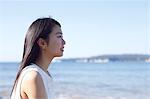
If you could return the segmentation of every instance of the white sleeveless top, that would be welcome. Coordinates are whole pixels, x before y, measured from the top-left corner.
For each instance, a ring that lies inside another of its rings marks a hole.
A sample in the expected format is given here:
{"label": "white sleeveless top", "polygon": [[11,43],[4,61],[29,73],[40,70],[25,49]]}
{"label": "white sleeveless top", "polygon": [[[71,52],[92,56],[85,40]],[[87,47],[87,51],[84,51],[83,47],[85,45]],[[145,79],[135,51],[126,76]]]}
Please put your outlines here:
{"label": "white sleeveless top", "polygon": [[44,83],[45,89],[46,89],[47,99],[54,99],[53,96],[54,98],[53,94],[52,89],[53,91],[52,79],[49,75],[38,66],[35,64],[31,64],[33,65],[30,65],[24,68],[21,73],[17,83],[15,86],[11,96],[11,99],[21,99],[21,89],[20,91],[21,87],[21,84],[24,77],[28,72],[33,70],[38,72],[41,76]]}

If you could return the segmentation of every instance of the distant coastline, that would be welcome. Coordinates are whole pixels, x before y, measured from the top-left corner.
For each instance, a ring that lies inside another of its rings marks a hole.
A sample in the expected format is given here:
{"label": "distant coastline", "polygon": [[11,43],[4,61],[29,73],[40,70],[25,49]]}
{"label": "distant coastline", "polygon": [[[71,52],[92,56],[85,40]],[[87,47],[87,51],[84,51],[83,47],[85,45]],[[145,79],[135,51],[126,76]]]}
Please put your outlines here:
{"label": "distant coastline", "polygon": [[[70,62],[85,63],[101,63],[116,62],[143,62],[150,63],[150,54],[108,54],[106,55],[100,55],[88,57],[83,57],[77,58],[79,57],[73,58],[61,58],[53,60],[52,62],[56,63],[63,62]],[[18,64],[21,62],[15,61],[0,61],[0,63],[9,63],[13,64],[12,63],[16,64],[17,62]]]}
{"label": "distant coastline", "polygon": [[101,63],[116,62],[146,62],[150,63],[150,55],[144,54],[121,54],[117,55],[101,55],[89,57],[84,58],[86,57],[80,58],[68,58],[57,60],[55,61],[58,62],[77,62],[92,63]]}

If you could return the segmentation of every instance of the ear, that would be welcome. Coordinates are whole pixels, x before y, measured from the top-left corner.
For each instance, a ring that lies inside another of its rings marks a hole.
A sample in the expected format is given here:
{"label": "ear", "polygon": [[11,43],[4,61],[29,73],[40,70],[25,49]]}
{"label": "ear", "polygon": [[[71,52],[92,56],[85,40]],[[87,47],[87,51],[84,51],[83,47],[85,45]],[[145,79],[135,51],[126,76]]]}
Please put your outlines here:
{"label": "ear", "polygon": [[37,42],[37,43],[41,49],[45,49],[47,47],[47,43],[44,39],[40,38],[39,38]]}

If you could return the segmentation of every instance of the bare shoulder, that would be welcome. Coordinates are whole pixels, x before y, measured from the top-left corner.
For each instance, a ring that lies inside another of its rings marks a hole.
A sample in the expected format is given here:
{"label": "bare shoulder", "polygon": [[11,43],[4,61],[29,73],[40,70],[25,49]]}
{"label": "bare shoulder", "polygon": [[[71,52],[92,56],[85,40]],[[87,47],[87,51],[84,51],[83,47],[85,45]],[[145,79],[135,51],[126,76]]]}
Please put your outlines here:
{"label": "bare shoulder", "polygon": [[33,70],[28,72],[27,73],[24,77],[22,81],[21,88],[21,96],[23,97],[25,95],[30,99],[47,99],[46,91],[44,85],[44,83],[40,74],[36,71]]}

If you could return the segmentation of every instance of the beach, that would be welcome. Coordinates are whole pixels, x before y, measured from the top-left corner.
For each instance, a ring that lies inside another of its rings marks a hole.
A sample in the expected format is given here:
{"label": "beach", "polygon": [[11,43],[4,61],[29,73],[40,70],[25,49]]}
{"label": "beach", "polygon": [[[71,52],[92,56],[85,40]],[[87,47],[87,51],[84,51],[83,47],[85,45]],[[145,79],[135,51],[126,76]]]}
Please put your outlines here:
{"label": "beach", "polygon": [[0,91],[0,99],[9,99],[10,97],[10,89],[2,89],[4,90]]}

